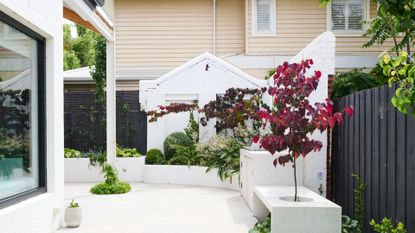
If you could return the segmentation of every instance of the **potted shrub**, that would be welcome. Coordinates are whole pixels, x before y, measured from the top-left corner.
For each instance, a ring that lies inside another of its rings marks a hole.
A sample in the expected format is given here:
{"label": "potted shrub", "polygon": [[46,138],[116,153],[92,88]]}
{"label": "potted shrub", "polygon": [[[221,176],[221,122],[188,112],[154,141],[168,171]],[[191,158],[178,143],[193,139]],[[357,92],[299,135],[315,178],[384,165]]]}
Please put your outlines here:
{"label": "potted shrub", "polygon": [[75,228],[80,226],[82,219],[82,212],[81,208],[77,202],[74,201],[76,200],[72,200],[68,207],[65,210],[65,214],[64,219],[67,227],[71,228]]}

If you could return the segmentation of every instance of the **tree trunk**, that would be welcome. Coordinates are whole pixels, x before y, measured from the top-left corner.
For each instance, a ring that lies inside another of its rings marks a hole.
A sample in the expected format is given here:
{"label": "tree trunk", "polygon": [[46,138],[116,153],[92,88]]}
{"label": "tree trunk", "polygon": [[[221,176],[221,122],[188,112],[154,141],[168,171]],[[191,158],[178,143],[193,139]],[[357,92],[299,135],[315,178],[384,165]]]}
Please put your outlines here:
{"label": "tree trunk", "polygon": [[294,202],[297,202],[298,201],[297,190],[297,182],[296,167],[296,161],[295,154],[293,160],[294,176],[295,192],[294,198]]}

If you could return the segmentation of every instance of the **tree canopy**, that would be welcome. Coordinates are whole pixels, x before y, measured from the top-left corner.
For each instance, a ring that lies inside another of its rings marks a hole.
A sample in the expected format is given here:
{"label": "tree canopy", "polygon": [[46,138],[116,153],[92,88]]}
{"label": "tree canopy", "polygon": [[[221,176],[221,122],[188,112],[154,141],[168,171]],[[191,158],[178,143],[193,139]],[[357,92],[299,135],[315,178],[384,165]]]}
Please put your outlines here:
{"label": "tree canopy", "polygon": [[71,35],[71,25],[67,24],[63,24],[63,28],[64,50],[64,70],[68,70],[83,67],[89,67],[95,65],[95,55],[96,39],[98,36],[96,33],[79,25],[76,25],[77,33],[77,37],[73,38]]}

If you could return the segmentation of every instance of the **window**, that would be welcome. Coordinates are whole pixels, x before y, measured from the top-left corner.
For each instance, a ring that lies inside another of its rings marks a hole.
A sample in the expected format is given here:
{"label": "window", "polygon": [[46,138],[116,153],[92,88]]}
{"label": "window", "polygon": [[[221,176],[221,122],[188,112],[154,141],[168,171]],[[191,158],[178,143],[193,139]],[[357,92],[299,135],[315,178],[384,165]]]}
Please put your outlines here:
{"label": "window", "polygon": [[369,13],[368,11],[369,9],[368,5],[369,1],[365,0],[332,0],[330,7],[329,17],[331,18],[330,23],[330,31],[341,32],[362,32],[364,29],[364,23],[363,21],[367,20]]}
{"label": "window", "polygon": [[271,35],[271,36],[275,35],[276,26],[276,22],[275,16],[276,18],[275,7],[275,0],[252,0],[252,21],[253,35],[263,35],[267,36]]}
{"label": "window", "polygon": [[0,11],[0,207],[6,206],[26,198],[46,191],[45,133],[44,76],[45,52],[44,39]]}

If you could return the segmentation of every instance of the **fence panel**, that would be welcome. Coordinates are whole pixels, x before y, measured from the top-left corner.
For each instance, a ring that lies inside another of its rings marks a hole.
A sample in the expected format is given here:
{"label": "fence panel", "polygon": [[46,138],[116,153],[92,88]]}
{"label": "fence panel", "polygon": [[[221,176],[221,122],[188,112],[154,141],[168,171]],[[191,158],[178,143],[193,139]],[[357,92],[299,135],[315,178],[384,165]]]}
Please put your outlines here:
{"label": "fence panel", "polygon": [[353,190],[356,186],[355,180],[350,176],[354,173],[360,175],[367,185],[365,195],[365,232],[372,232],[368,223],[371,219],[380,220],[384,217],[391,218],[394,222],[403,221],[407,227],[408,232],[415,232],[415,117],[402,114],[389,102],[396,89],[383,86],[344,97],[335,102],[335,108],[339,110],[351,105],[355,107],[355,115],[351,118],[346,118],[343,125],[336,127],[333,133],[333,157],[334,187],[335,201],[343,207],[343,213],[353,217],[354,205],[354,197]]}
{"label": "fence panel", "polygon": [[[64,109],[65,119],[65,147],[83,151],[96,150],[105,150],[106,144],[106,126],[105,117],[106,112],[104,107],[96,103],[94,93],[86,91],[78,91],[74,92],[66,92]],[[136,148],[141,154],[145,154],[147,149],[147,122],[145,112],[140,111],[139,96],[139,91],[117,91],[116,96],[117,132],[116,139],[118,144],[122,147]]]}

